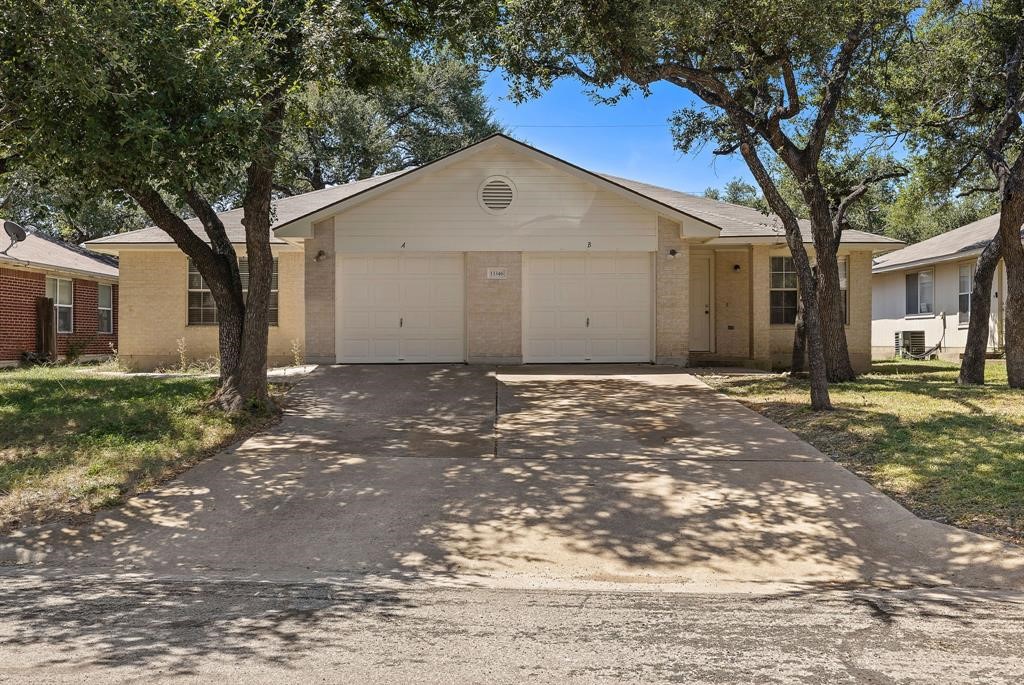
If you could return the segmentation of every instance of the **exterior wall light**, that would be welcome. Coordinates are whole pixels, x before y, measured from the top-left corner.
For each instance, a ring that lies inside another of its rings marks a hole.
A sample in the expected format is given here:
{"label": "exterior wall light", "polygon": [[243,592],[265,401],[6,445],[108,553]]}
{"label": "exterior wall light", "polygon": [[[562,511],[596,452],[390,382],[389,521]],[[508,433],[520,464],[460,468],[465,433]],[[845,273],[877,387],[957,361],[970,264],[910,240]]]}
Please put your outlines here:
{"label": "exterior wall light", "polygon": [[674,259],[678,256],[678,251],[675,249],[670,249],[668,252],[667,258],[670,259]]}

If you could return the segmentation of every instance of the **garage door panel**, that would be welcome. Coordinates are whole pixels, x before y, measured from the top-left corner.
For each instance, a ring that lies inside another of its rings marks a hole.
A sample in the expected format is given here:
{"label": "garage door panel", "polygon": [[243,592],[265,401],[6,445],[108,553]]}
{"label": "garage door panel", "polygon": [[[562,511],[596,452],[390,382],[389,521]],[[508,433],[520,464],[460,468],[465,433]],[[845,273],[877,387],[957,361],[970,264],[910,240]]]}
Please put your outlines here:
{"label": "garage door panel", "polygon": [[430,313],[431,321],[431,328],[435,330],[451,331],[462,327],[462,316],[461,311],[436,311]]}
{"label": "garage door panel", "polygon": [[590,253],[590,254],[526,255],[524,361],[555,362],[618,361],[649,361],[651,357],[651,260],[649,254]]}
{"label": "garage door panel", "polygon": [[586,330],[587,324],[587,314],[585,310],[579,310],[577,311],[561,311],[556,313],[557,317],[557,324],[556,328],[561,332],[567,334],[581,334]]}
{"label": "garage door panel", "polygon": [[562,255],[557,258],[556,269],[556,273],[563,275],[582,275],[586,273],[587,267],[587,258],[584,256],[578,256]]}
{"label": "garage door panel", "polygon": [[367,258],[361,256],[357,257],[346,257],[344,256],[340,258],[339,269],[343,280],[347,279],[353,276],[362,275],[368,273],[368,262]]}
{"label": "garage door panel", "polygon": [[463,288],[461,279],[457,280],[448,280],[441,282],[434,281],[430,286],[431,295],[435,303],[449,303],[448,306],[454,306],[461,303],[463,295]]}
{"label": "garage door panel", "polygon": [[569,278],[553,284],[552,285],[555,295],[553,299],[555,305],[561,308],[568,307],[578,307],[585,306],[587,299],[588,282],[582,278]]}
{"label": "garage door panel", "polygon": [[339,266],[339,333],[338,360],[344,362],[464,362],[464,322],[463,258],[461,254],[413,254],[388,255],[341,255]]}
{"label": "garage door panel", "polygon": [[558,316],[558,312],[554,311],[534,311],[528,313],[527,320],[530,329],[539,333],[541,329],[552,329],[557,326]]}
{"label": "garage door panel", "polygon": [[620,311],[618,314],[620,318],[620,324],[623,330],[628,331],[645,331],[644,338],[648,338],[649,334],[650,320],[650,313],[645,311]]}
{"label": "garage door panel", "polygon": [[372,340],[372,355],[375,360],[386,359],[396,359],[399,355],[399,343],[398,339],[380,338]]}
{"label": "garage door panel", "polygon": [[646,254],[640,254],[636,255],[616,255],[616,273],[620,275],[632,274],[648,278],[650,271],[650,257]]}
{"label": "garage door panel", "polygon": [[448,275],[457,277],[460,283],[464,272],[464,265],[462,255],[435,255],[431,257],[430,269],[432,273],[436,275]]}
{"label": "garage door panel", "polygon": [[578,339],[574,340],[568,339],[561,339],[557,341],[557,355],[564,359],[572,359],[587,357],[588,342],[584,339]]}
{"label": "garage door panel", "polygon": [[355,359],[369,359],[370,355],[370,340],[363,338],[346,338],[342,340],[342,352],[344,357]]}

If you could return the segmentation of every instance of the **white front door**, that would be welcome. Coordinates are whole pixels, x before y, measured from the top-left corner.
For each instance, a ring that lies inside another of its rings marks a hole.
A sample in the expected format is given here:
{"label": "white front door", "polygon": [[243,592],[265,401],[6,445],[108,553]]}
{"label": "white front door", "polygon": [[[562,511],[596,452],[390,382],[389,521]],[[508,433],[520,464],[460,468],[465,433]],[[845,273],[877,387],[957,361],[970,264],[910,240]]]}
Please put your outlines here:
{"label": "white front door", "polygon": [[651,360],[651,259],[649,253],[529,253],[524,256],[524,362],[645,362]]}
{"label": "white front door", "polygon": [[711,271],[712,259],[710,255],[696,255],[691,257],[689,293],[690,301],[690,350],[696,352],[711,352]]}
{"label": "white front door", "polygon": [[348,253],[339,255],[337,284],[338,316],[337,357],[339,362],[357,363],[436,362],[464,362],[464,267],[462,253],[397,253],[372,255]]}

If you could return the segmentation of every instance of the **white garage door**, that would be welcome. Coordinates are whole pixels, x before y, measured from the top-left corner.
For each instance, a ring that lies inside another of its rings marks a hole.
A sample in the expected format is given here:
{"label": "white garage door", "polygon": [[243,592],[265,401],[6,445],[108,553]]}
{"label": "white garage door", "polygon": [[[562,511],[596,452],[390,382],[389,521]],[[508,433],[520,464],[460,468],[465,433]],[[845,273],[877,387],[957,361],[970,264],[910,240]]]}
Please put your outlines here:
{"label": "white garage door", "polygon": [[464,362],[464,267],[462,253],[415,253],[411,254],[342,254],[338,261],[339,316],[338,361],[351,363],[440,362]]}
{"label": "white garage door", "polygon": [[651,259],[649,253],[570,253],[538,254],[530,253],[525,256],[525,301],[524,362],[643,362],[651,360]]}

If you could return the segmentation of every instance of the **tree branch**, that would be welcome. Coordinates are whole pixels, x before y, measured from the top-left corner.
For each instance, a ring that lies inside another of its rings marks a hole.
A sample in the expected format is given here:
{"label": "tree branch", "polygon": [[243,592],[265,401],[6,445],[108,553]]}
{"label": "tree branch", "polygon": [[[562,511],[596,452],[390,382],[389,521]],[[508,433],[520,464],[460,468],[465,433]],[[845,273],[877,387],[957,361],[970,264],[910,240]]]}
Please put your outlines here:
{"label": "tree branch", "polygon": [[821,100],[818,106],[816,116],[809,135],[806,149],[811,156],[817,158],[824,144],[825,138],[841,101],[852,64],[857,51],[864,39],[865,28],[863,24],[859,24],[850,31],[843,43],[828,75]]}
{"label": "tree branch", "polygon": [[910,173],[908,168],[901,166],[891,171],[874,174],[868,176],[855,186],[842,198],[833,214],[833,220],[836,233],[840,235],[846,219],[846,215],[850,207],[868,191],[873,184],[886,180],[900,178]]}

